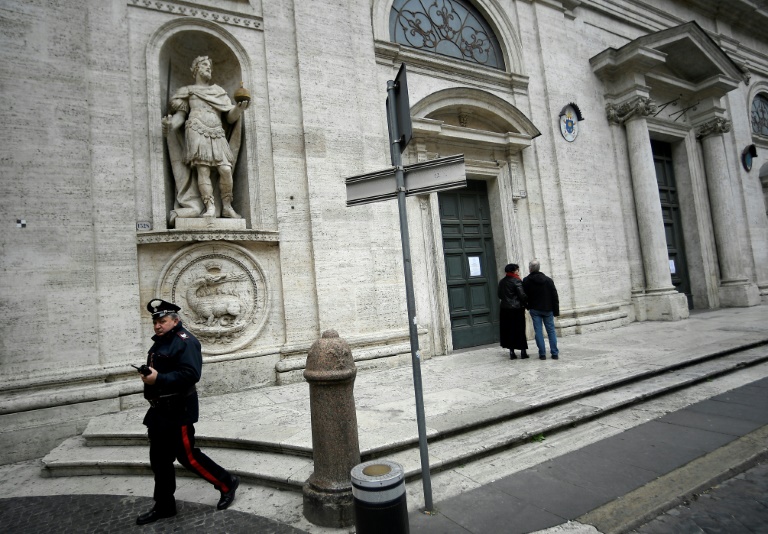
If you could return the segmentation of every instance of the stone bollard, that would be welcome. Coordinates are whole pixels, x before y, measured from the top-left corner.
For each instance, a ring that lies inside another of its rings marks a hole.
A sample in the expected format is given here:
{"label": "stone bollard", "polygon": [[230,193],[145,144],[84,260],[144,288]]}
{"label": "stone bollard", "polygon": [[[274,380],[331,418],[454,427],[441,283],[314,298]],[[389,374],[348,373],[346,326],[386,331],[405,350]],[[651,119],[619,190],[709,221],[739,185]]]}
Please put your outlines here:
{"label": "stone bollard", "polygon": [[333,330],[328,330],[310,347],[304,377],[309,382],[314,470],[303,487],[303,515],[314,524],[326,527],[346,527],[354,524],[354,505],[350,475],[351,469],[360,463],[358,432],[353,391],[356,369],[349,345]]}

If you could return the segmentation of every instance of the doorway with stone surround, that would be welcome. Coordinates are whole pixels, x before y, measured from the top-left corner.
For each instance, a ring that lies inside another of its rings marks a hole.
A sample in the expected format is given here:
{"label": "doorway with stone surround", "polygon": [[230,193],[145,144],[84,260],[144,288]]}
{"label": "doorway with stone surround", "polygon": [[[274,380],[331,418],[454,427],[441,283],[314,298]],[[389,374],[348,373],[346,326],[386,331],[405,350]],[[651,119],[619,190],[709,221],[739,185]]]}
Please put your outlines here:
{"label": "doorway with stone surround", "polygon": [[425,346],[429,345],[434,354],[448,353],[452,350],[498,342],[498,321],[497,282],[503,271],[498,268],[508,261],[517,261],[530,256],[531,245],[522,153],[540,133],[523,112],[507,101],[484,90],[462,87],[441,90],[427,96],[411,107],[413,138],[404,156],[409,163],[422,162],[452,154],[464,154],[469,187],[455,191],[419,196],[420,216],[411,236],[421,236],[421,246],[413,249],[415,266],[414,275],[417,286],[417,308],[426,327]]}

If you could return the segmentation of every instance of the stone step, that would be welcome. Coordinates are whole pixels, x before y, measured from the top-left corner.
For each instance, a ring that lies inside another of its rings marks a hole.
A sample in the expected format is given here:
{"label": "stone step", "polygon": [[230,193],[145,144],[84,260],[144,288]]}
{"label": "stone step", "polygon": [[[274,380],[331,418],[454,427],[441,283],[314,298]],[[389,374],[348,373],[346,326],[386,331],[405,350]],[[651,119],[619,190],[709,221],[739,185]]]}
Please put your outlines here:
{"label": "stone step", "polygon": [[[608,373],[589,382],[577,383],[556,392],[538,391],[528,392],[514,401],[504,400],[437,415],[428,419],[428,436],[431,442],[544,410],[563,403],[612,391],[619,391],[607,396],[615,399],[615,405],[602,409],[614,409],[652,395],[657,395],[734,369],[764,361],[760,350],[738,352],[712,359],[691,360],[685,367],[660,365],[657,369],[634,372],[623,368],[621,374]],[[292,440],[277,440],[259,424],[235,424],[225,421],[204,420],[196,425],[196,441],[202,447],[221,447],[281,453],[307,457],[312,457],[311,433],[287,434]],[[89,446],[147,445],[146,428],[141,422],[145,408],[97,417],[91,420],[83,434]],[[397,422],[372,441],[361,445],[362,457],[375,456],[419,443],[417,429],[410,423],[405,430]],[[380,421],[381,426],[389,427],[386,421]]]}
{"label": "stone step", "polygon": [[[671,391],[678,390],[733,371],[768,360],[768,354],[763,347],[689,361],[684,365],[659,363],[658,369],[638,371],[631,380],[626,375],[601,377],[596,380],[574,384],[552,396],[546,391],[529,390],[519,401],[494,402],[428,419],[430,470],[436,472],[470,462],[529,441],[534,437],[577,425]],[[196,425],[196,443],[224,466],[238,466],[234,471],[250,482],[300,491],[303,483],[312,472],[311,433],[289,434],[293,442],[258,439],[258,427],[216,421]],[[82,436],[68,440],[43,459],[43,471],[46,476],[149,473],[146,428],[140,424],[142,411],[133,410],[93,419]],[[408,479],[419,477],[421,470],[416,424],[412,424],[407,428],[382,428],[366,441],[361,439],[362,460],[384,457],[402,464]]]}
{"label": "stone step", "polygon": [[[643,402],[660,395],[692,386],[706,380],[753,365],[768,361],[765,350],[751,350],[700,363],[692,367],[670,371],[616,388],[612,388],[552,405],[536,411],[488,425],[458,433],[450,432],[447,437],[439,435],[429,439],[430,470],[436,473],[514,447],[529,441],[537,436],[551,434]],[[408,479],[421,476],[419,449],[415,447],[387,454],[387,458],[403,465]]]}
{"label": "stone step", "polygon": [[[216,421],[204,421],[195,424],[195,437],[196,445],[202,448],[217,447],[283,454],[308,458],[312,457],[311,437],[306,443],[293,445],[257,438],[258,426],[247,428]],[[133,446],[148,446],[147,428],[141,422],[147,408],[138,409],[96,417],[90,421],[82,435],[88,447]],[[248,435],[254,430],[254,436]]]}
{"label": "stone step", "polygon": [[[42,475],[54,477],[108,475],[152,475],[148,457],[148,446],[103,446],[89,447],[80,435],[65,441],[42,459]],[[237,466],[230,470],[249,482],[284,489],[300,491],[303,484],[312,472],[312,459],[276,453],[227,448],[208,447],[204,452],[223,466]],[[176,461],[177,476],[194,476]]]}

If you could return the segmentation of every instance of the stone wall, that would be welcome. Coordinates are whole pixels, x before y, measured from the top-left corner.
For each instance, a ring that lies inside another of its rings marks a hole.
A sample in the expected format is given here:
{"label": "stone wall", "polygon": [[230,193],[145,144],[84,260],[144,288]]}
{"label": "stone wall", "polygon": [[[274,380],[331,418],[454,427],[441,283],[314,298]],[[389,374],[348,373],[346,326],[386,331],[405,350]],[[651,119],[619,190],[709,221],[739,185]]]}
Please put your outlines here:
{"label": "stone wall", "polygon": [[[644,36],[694,20],[713,41],[712,55],[723,52],[737,65],[748,65],[750,83],[740,82],[720,104],[733,125],[722,141],[733,200],[733,233],[750,291],[768,292],[768,231],[764,195],[757,172],[768,149],[768,140],[749,131],[749,105],[758,91],[768,92],[768,41],[751,19],[767,21],[755,12],[738,25],[734,17],[750,5],[737,0],[729,13],[717,13],[711,0],[692,10],[690,2],[664,1],[665,10],[648,9],[631,1],[604,4],[566,1],[478,0],[474,3],[498,34],[508,69],[500,71],[393,44],[389,37],[390,0],[214,1],[75,0],[56,4],[8,0],[0,8],[0,85],[7,104],[0,111],[5,128],[0,149],[4,227],[0,243],[0,463],[38,456],[66,437],[81,432],[90,416],[139,405],[141,385],[129,365],[144,360],[152,327],[143,305],[154,297],[182,300],[184,318],[203,341],[205,365],[201,391],[207,395],[300,380],[310,346],[324,329],[334,329],[348,341],[360,369],[406,364],[410,361],[398,211],[395,201],[346,208],[345,177],[386,168],[390,164],[385,106],[386,84],[406,62],[416,135],[404,156],[407,163],[464,152],[470,178],[487,182],[498,273],[508,261],[524,265],[535,257],[556,281],[561,297],[560,333],[571,334],[656,317],[644,305],[647,280],[630,159],[642,146],[629,141],[625,127],[607,120],[608,82],[595,73],[589,59]],[[200,53],[213,57],[213,79],[231,94],[241,81],[252,93],[235,180],[235,206],[244,217],[242,225],[175,229],[168,216],[174,201],[173,180],[160,123],[172,91],[188,82],[189,60]],[[649,121],[651,135],[673,143],[695,308],[720,307],[721,277],[702,145],[689,115],[678,101]],[[450,353],[452,342],[438,199],[436,194],[407,199],[422,357]],[[205,318],[188,289],[207,274],[228,282],[242,305],[233,322]],[[578,139],[569,144],[560,134],[559,114],[571,102],[583,113]],[[753,142],[760,153],[752,173],[742,168],[739,153]],[[676,96],[656,78],[652,96],[660,104]]]}
{"label": "stone wall", "polygon": [[[2,207],[6,228],[2,238],[2,269],[0,321],[3,411],[0,435],[4,462],[26,457],[83,428],[84,417],[115,408],[115,401],[101,401],[105,376],[120,372],[120,366],[141,357],[138,287],[136,272],[135,216],[129,63],[126,54],[125,6],[120,3],[75,1],[53,7],[29,2],[4,2],[2,9],[2,87],[8,103],[0,113],[5,126],[0,159],[3,167]],[[101,393],[81,393],[92,386]],[[78,403],[77,409],[58,404]]]}

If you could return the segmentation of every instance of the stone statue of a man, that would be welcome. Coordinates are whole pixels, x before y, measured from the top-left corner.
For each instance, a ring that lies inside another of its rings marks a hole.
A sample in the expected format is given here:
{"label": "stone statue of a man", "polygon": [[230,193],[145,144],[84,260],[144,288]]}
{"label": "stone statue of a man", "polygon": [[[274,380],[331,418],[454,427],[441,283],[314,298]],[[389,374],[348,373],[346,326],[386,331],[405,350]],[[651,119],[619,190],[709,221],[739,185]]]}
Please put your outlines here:
{"label": "stone statue of a man", "polygon": [[171,96],[170,107],[172,113],[162,119],[162,129],[167,141],[176,188],[175,208],[171,213],[171,226],[176,218],[215,217],[216,213],[211,177],[212,167],[218,171],[222,207],[220,216],[230,218],[242,218],[232,207],[233,195],[233,174],[242,136],[241,114],[250,105],[248,100],[233,104],[227,94],[220,86],[210,83],[212,72],[212,61],[206,56],[200,56],[193,61],[191,69],[196,84],[180,88]]}

